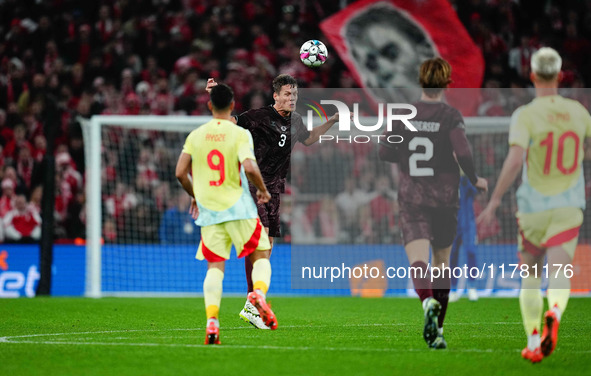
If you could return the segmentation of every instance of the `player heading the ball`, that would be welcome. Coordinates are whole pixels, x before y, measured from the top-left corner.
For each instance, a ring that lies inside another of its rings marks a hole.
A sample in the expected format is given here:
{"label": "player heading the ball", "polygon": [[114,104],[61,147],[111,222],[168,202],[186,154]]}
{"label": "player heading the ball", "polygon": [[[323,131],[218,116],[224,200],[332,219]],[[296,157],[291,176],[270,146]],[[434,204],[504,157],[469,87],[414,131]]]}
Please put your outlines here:
{"label": "player heading the ball", "polygon": [[[298,95],[298,85],[295,78],[287,74],[280,74],[272,82],[274,104],[256,109],[251,109],[231,118],[239,126],[251,132],[254,142],[254,152],[260,167],[262,176],[272,198],[267,202],[258,202],[257,208],[260,219],[268,234],[272,249],[274,237],[280,237],[280,214],[281,194],[283,193],[290,164],[291,151],[297,142],[310,146],[319,140],[320,136],[326,133],[339,119],[338,112],[329,118],[327,122],[309,131],[303,123],[301,115],[295,111]],[[260,329],[269,329],[261,319],[258,310],[247,301],[239,314],[241,319]],[[248,292],[253,291],[252,268],[250,259],[246,258],[245,265]],[[210,77],[207,84],[206,90],[210,90],[218,84]],[[251,184],[251,194],[255,194],[256,188]]]}

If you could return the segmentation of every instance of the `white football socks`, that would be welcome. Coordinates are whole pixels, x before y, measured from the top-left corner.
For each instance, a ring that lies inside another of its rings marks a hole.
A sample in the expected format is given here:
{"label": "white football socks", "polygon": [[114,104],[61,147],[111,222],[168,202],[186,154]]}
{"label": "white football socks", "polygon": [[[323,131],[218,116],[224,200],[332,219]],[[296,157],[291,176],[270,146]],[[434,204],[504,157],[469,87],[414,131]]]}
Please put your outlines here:
{"label": "white football socks", "polygon": [[209,318],[207,321],[207,326],[209,326],[210,322],[214,322],[215,326],[219,327],[219,320],[216,318]]}
{"label": "white football socks", "polygon": [[555,314],[558,322],[560,322],[561,318],[562,312],[558,306],[556,305],[551,309]]}
{"label": "white football socks", "polygon": [[263,299],[267,300],[266,299],[266,294],[260,289],[255,289],[254,291],[256,292],[263,297]]}
{"label": "white football socks", "polygon": [[528,334],[528,338],[527,345],[528,349],[532,351],[540,347],[541,343],[540,335],[538,331],[534,329],[533,333],[529,335]]}

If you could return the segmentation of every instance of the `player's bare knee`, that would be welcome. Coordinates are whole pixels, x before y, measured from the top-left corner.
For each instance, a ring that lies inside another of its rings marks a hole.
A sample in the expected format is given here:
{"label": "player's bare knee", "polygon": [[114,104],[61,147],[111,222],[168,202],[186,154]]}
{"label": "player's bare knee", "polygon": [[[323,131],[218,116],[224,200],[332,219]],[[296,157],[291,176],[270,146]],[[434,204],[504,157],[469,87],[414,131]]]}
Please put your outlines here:
{"label": "player's bare knee", "polygon": [[442,248],[437,247],[433,246],[432,261],[432,266],[442,268],[449,267],[450,262],[451,246]]}
{"label": "player's bare knee", "polygon": [[541,268],[544,260],[544,255],[534,255],[528,252],[522,252],[520,256],[520,260],[521,264],[524,264],[529,266],[532,267],[536,265]]}
{"label": "player's bare knee", "polygon": [[222,262],[208,262],[208,270],[213,268],[221,270],[223,272],[224,272],[225,266],[225,261],[220,261]]}
{"label": "player's bare knee", "polygon": [[258,260],[264,258],[268,259],[269,257],[270,259],[270,249],[268,250],[258,250],[254,252],[253,252],[248,256],[252,264],[253,264]]}
{"label": "player's bare knee", "polygon": [[547,251],[548,261],[549,265],[556,264],[567,264],[572,262],[572,258],[567,252],[562,245],[558,246],[549,247]]}

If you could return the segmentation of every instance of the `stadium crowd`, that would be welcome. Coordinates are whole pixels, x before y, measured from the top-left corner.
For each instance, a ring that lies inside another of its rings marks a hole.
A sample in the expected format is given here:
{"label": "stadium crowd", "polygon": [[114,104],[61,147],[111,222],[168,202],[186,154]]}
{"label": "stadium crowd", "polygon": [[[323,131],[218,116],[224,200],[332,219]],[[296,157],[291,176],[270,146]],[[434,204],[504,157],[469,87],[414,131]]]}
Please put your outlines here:
{"label": "stadium crowd", "polygon": [[[276,1],[230,0],[128,0],[80,1],[66,0],[4,0],[0,2],[0,174],[2,193],[0,200],[0,241],[36,241],[40,235],[40,203],[42,195],[42,162],[47,145],[44,132],[47,95],[53,97],[58,105],[60,118],[56,141],[56,198],[55,203],[56,239],[64,241],[85,237],[84,146],[78,116],[89,117],[95,114],[207,115],[205,84],[208,77],[231,84],[236,94],[236,112],[270,103],[270,82],[279,72],[294,75],[303,86],[334,87],[356,87],[355,81],[335,53],[322,68],[312,71],[299,62],[299,42],[320,36],[319,21],[338,11],[345,1],[331,0],[320,3],[295,0]],[[292,160],[293,189],[303,193],[304,203],[286,200],[282,214],[287,235],[310,241],[343,242],[398,242],[396,195],[396,179],[389,178],[390,167],[379,163],[371,149],[364,145],[354,148],[312,148],[307,152],[295,151]],[[564,87],[581,88],[591,83],[591,73],[587,68],[591,51],[591,1],[546,1],[542,7],[537,0],[452,0],[458,15],[487,61],[483,88],[516,88],[529,86],[529,57],[541,45],[553,46],[564,56]],[[199,233],[186,227],[186,207],[171,171],[183,140],[150,134],[132,138],[122,131],[103,155],[103,236],[106,242],[156,242],[193,241]],[[472,138],[477,165],[484,166],[483,176],[493,180],[507,149],[489,137]],[[509,116],[516,106],[501,96],[484,96],[477,113],[484,116]],[[487,232],[511,243],[515,239],[514,226],[502,226],[507,230]],[[305,182],[321,177],[328,182],[320,191]],[[500,216],[511,222],[512,203],[508,200]],[[122,171],[122,158],[134,161],[135,171]]]}

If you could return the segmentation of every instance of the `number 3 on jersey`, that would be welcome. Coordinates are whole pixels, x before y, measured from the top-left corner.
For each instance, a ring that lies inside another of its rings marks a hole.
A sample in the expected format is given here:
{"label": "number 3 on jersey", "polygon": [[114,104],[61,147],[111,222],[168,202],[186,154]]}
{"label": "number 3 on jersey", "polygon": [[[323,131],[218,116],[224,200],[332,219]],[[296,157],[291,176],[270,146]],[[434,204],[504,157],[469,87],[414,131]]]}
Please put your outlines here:
{"label": "number 3 on jersey", "polygon": [[[225,163],[223,154],[218,150],[214,149],[207,155],[207,159],[208,165],[211,169],[215,171],[219,171],[220,179],[216,181],[214,180],[210,181],[209,184],[211,186],[218,186],[222,185],[225,179]],[[214,163],[214,157],[217,157],[217,163]]]}
{"label": "number 3 on jersey", "polygon": [[423,161],[428,161],[432,159],[433,155],[433,145],[432,141],[428,138],[424,137],[414,137],[409,143],[409,151],[416,151],[419,146],[424,147],[424,152],[416,152],[412,154],[409,158],[409,172],[410,176],[417,177],[434,176],[434,169],[430,167],[418,167],[416,162]]}
{"label": "number 3 on jersey", "polygon": [[287,136],[285,134],[281,134],[280,136],[280,140],[278,144],[281,147],[283,147],[285,144]]}

